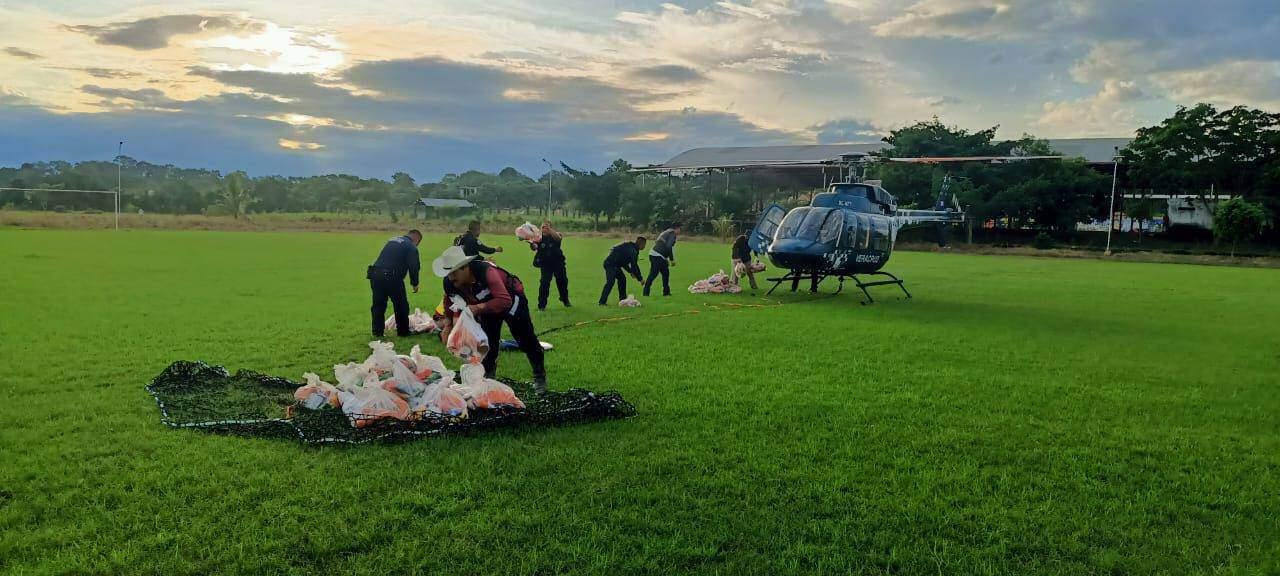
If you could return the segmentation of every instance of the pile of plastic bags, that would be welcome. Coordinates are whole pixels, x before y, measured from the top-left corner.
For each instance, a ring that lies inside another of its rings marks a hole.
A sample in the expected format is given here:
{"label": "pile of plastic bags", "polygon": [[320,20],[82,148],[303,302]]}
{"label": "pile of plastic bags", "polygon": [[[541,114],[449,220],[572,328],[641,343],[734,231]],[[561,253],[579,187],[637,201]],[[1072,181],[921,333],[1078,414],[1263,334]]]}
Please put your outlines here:
{"label": "pile of plastic bags", "polygon": [[[414,334],[431,333],[438,331],[438,327],[432,315],[424,312],[419,308],[415,308],[414,312],[409,315],[409,331]],[[397,329],[394,314],[387,318],[384,324],[384,329],[388,331],[394,331]]]}
{"label": "pile of plastic bags", "polygon": [[639,307],[641,306],[641,302],[637,300],[633,294],[631,294],[625,299],[619,301],[619,306],[623,307],[632,308]]}
{"label": "pile of plastic bags", "polygon": [[741,287],[730,282],[728,277],[722,270],[704,280],[699,280],[689,287],[689,292],[695,294],[718,293],[739,293],[742,291]]}
{"label": "pile of plastic bags", "polygon": [[515,234],[519,240],[536,243],[541,241],[542,234],[540,228],[529,222],[527,222],[515,229]]}
{"label": "pile of plastic bags", "polygon": [[413,421],[428,417],[466,418],[470,409],[522,409],[526,406],[507,385],[484,377],[484,370],[478,360],[465,364],[460,371],[461,382],[454,380],[459,374],[449,370],[441,359],[421,353],[420,347],[415,345],[408,355],[397,355],[392,343],[375,341],[368,344],[373,351],[364,362],[334,365],[336,385],[325,382],[313,373],[304,374],[306,383],[295,391],[294,397],[303,408],[314,410],[337,409],[343,412],[354,427],[362,428],[382,419]]}

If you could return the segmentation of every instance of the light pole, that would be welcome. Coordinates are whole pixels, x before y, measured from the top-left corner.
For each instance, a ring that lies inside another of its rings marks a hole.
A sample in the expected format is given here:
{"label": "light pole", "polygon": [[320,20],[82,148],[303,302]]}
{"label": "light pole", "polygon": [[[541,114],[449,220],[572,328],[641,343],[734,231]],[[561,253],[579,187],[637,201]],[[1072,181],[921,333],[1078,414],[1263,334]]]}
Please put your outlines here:
{"label": "light pole", "polygon": [[548,181],[548,199],[546,213],[548,219],[551,219],[552,205],[553,181],[554,169],[550,163],[544,158],[541,160],[548,166],[549,170],[547,177]]}
{"label": "light pole", "polygon": [[115,208],[114,212],[115,220],[115,229],[118,230],[119,226],[120,200],[122,189],[122,152],[124,141],[119,141],[118,146],[118,151],[116,159],[117,163],[117,189],[115,197]]}
{"label": "light pole", "polygon": [[1110,204],[1108,216],[1108,225],[1106,247],[1104,253],[1105,256],[1110,256],[1111,252],[1110,248],[1112,232],[1116,225],[1114,209],[1119,160],[1118,147],[1116,147],[1113,159],[1113,179],[1111,189]]}

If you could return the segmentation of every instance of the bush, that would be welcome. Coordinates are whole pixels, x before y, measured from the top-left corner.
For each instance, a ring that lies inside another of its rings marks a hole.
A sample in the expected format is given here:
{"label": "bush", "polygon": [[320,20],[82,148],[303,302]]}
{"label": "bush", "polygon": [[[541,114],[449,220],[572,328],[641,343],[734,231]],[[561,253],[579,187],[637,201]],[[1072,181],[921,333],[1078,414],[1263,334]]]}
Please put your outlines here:
{"label": "bush", "polygon": [[1056,243],[1053,237],[1046,232],[1041,232],[1034,238],[1034,246],[1036,249],[1045,250],[1054,248]]}

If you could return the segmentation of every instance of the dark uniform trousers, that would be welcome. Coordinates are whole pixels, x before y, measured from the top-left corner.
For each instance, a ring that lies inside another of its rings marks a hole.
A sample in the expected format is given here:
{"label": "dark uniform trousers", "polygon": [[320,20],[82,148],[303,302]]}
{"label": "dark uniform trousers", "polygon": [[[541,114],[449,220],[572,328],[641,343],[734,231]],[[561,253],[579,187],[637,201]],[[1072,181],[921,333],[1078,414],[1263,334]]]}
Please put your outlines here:
{"label": "dark uniform trousers", "polygon": [[492,378],[496,372],[497,361],[499,353],[501,336],[501,327],[505,322],[511,334],[528,358],[535,378],[545,376],[544,352],[538,339],[531,319],[529,303],[525,295],[512,295],[519,300],[514,309],[500,314],[481,314],[477,319],[485,333],[489,342],[489,350],[482,362],[487,376]]}
{"label": "dark uniform trousers", "polygon": [[410,307],[403,279],[390,269],[370,267],[367,273],[372,293],[372,304],[371,308],[372,324],[372,334],[380,337],[384,334],[387,300],[391,300],[395,316],[397,333],[401,336],[410,336],[409,321]]}
{"label": "dark uniform trousers", "polygon": [[643,290],[644,296],[649,296],[653,282],[659,274],[661,274],[664,296],[671,296],[669,281],[669,264],[666,258],[658,256],[650,255],[650,271]]}
{"label": "dark uniform trousers", "polygon": [[537,305],[540,310],[545,308],[548,302],[551,282],[554,277],[556,283],[560,301],[567,306],[570,302],[568,292],[568,282],[566,266],[563,262],[555,265],[542,264],[538,295],[538,301]]}
{"label": "dark uniform trousers", "polygon": [[606,281],[598,304],[604,305],[608,303],[609,295],[615,283],[617,282],[619,298],[621,300],[627,298],[626,289],[627,279],[625,270],[619,267],[607,265],[604,266]]}

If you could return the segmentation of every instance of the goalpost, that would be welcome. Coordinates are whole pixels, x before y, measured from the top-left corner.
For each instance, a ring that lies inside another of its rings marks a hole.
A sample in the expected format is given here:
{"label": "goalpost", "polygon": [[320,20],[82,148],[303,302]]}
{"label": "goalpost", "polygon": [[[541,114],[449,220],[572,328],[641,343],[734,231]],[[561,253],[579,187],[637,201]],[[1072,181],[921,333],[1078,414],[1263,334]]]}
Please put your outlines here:
{"label": "goalpost", "polygon": [[119,190],[91,190],[69,189],[43,188],[24,188],[0,187],[0,191],[42,192],[61,192],[76,193],[99,194],[107,194],[113,196],[114,202],[114,229],[119,230],[120,202]]}

